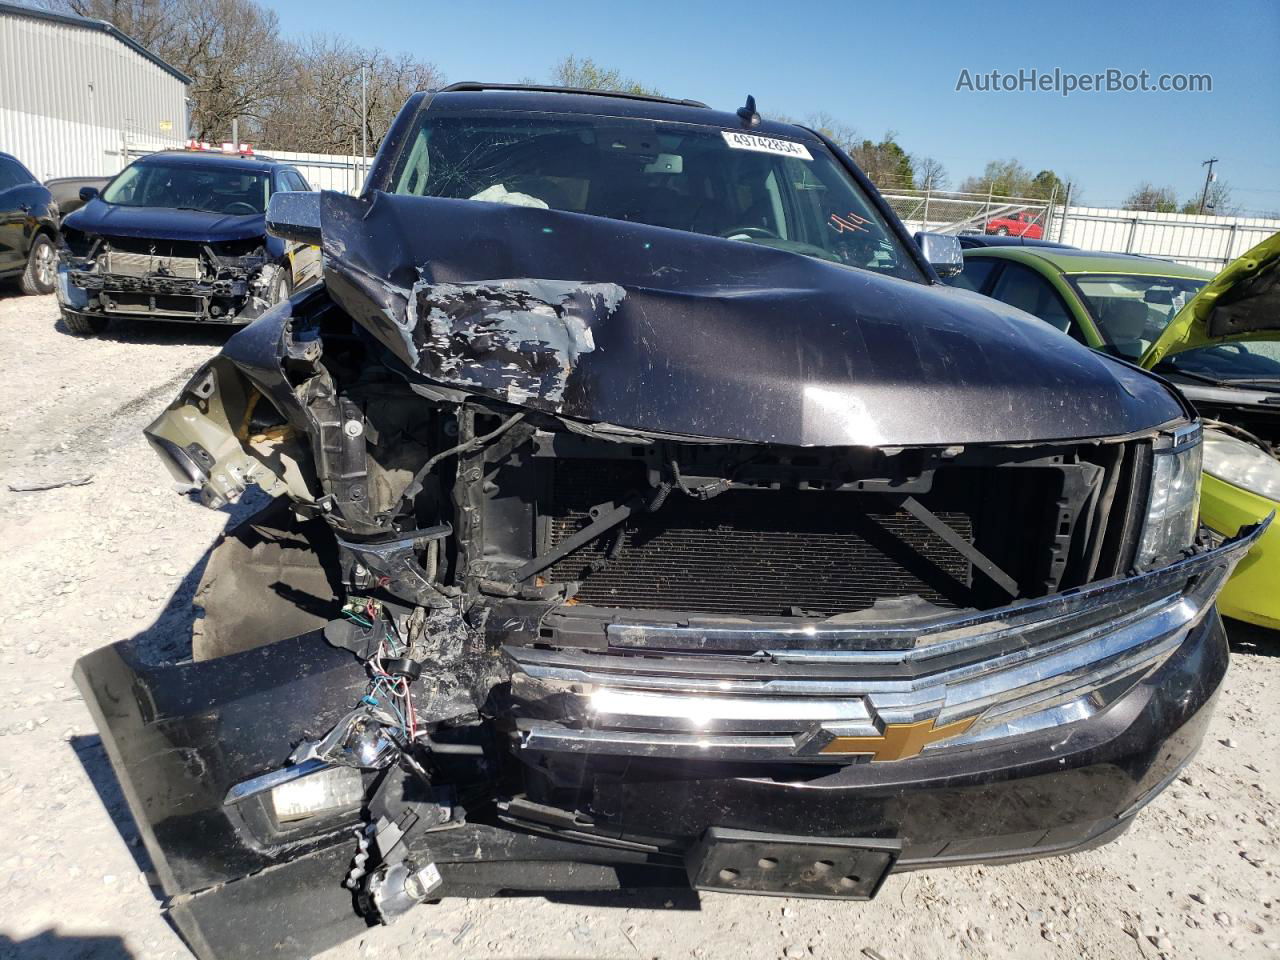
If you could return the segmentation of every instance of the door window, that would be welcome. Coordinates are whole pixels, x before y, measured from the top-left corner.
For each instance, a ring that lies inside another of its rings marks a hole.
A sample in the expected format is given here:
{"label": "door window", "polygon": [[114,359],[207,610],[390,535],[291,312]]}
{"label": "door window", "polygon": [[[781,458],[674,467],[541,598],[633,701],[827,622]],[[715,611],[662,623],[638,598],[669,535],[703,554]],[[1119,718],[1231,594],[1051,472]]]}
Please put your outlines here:
{"label": "door window", "polygon": [[963,272],[947,280],[951,285],[981,293],[997,263],[995,259],[979,257],[965,257]]}
{"label": "door window", "polygon": [[1061,331],[1081,339],[1079,332],[1065,303],[1046,278],[1030,268],[1018,263],[1007,262],[991,293],[994,298],[1038,317]]}

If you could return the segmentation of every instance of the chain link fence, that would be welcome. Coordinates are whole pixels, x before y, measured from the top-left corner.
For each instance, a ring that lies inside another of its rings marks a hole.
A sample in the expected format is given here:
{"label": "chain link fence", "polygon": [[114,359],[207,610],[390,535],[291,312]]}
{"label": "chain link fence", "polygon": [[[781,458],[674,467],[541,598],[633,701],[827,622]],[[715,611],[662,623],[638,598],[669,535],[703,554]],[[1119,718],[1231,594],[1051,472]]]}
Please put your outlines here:
{"label": "chain link fence", "polygon": [[989,192],[984,194],[934,190],[888,190],[881,191],[885,199],[910,230],[955,234],[980,233],[1031,237],[1035,239],[1047,239],[1047,225],[1052,223],[1060,205],[1056,193],[1048,199],[1006,196]]}

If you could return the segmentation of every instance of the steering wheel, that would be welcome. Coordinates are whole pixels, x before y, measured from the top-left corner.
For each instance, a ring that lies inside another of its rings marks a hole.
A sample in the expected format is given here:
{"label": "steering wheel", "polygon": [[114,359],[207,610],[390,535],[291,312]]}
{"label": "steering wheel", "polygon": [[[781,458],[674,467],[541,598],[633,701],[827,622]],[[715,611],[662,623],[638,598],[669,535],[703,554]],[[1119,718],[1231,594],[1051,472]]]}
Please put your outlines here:
{"label": "steering wheel", "polygon": [[766,239],[781,239],[777,233],[766,228],[752,225],[743,225],[723,231],[718,236],[728,239],[736,239],[740,237]]}
{"label": "steering wheel", "polygon": [[223,213],[228,215],[241,214],[255,214],[259,212],[252,204],[242,201],[236,201],[224,207]]}

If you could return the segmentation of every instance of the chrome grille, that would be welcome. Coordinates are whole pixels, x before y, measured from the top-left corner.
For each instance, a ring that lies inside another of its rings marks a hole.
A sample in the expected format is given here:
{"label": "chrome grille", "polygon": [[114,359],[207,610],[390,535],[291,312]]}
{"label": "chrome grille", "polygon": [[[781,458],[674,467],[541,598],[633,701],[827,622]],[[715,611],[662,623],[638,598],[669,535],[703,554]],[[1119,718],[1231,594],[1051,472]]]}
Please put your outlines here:
{"label": "chrome grille", "polygon": [[962,732],[922,748],[931,753],[1088,717],[1107,706],[1168,658],[1210,609],[1214,596],[1260,531],[1255,530],[1219,547],[1158,571],[991,611],[950,615],[907,625],[822,623],[609,623],[607,650],[509,646],[503,649],[513,666],[512,691],[520,706],[521,747],[532,752],[799,762],[850,763],[867,757],[822,753],[835,738],[877,737],[890,725],[932,723],[932,730],[959,723]]}

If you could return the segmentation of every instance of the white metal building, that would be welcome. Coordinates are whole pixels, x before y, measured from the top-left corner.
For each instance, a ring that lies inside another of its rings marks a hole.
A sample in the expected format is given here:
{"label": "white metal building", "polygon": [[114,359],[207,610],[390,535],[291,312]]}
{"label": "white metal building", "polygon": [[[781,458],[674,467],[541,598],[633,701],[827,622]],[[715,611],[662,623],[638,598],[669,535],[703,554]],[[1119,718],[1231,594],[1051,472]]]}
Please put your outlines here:
{"label": "white metal building", "polygon": [[13,154],[41,179],[65,176],[100,176],[118,173],[133,151],[161,149],[185,144],[187,132],[187,89],[192,80],[108,23],[21,6],[0,0],[0,151]]}

